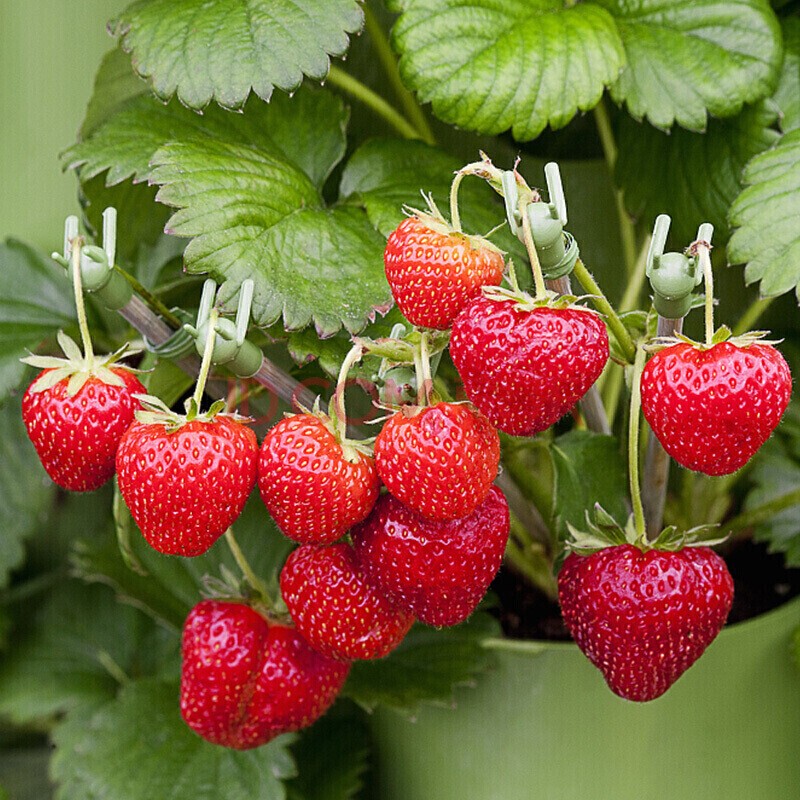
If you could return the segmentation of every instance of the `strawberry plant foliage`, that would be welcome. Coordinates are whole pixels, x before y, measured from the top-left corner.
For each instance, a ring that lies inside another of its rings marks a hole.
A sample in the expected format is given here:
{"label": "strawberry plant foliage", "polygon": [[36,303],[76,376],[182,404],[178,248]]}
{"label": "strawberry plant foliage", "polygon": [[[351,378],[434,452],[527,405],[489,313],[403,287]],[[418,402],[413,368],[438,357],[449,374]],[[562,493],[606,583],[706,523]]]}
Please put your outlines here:
{"label": "strawberry plant foliage", "polygon": [[211,3],[199,0],[140,0],[127,8],[110,26],[126,52],[130,53],[139,74],[147,78],[155,94],[166,101],[174,95],[188,108],[201,109],[214,100],[228,110],[241,107],[251,91],[264,100],[270,99],[276,87],[285,91],[297,89],[305,75],[320,80],[327,74],[331,56],[346,53],[350,34],[359,31],[363,23],[362,11],[355,0],[221,0]]}

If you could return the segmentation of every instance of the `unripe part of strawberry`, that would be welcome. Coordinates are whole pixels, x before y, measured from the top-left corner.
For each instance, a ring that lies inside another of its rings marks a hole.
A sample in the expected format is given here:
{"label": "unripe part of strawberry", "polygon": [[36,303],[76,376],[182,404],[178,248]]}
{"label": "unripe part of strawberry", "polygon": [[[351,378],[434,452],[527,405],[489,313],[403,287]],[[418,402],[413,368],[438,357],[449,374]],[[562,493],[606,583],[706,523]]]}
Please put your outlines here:
{"label": "unripe part of strawberry", "polygon": [[472,300],[455,321],[449,350],[470,401],[498,428],[508,434],[529,436],[548,428],[572,409],[599,377],[608,359],[609,343],[605,325],[598,315],[586,309],[570,307],[564,308],[536,307],[532,309],[518,309],[515,300],[498,300],[480,296]]}
{"label": "unripe part of strawberry", "polygon": [[447,521],[468,516],[485,499],[498,471],[500,447],[498,434],[490,422],[467,404],[441,402],[429,407],[404,407],[385,423],[375,442],[375,457],[378,473],[390,492],[407,506],[431,520]]}
{"label": "unripe part of strawberry", "polygon": [[96,490],[114,475],[116,452],[121,438],[134,420],[134,412],[140,405],[133,396],[145,392],[144,387],[131,371],[120,368],[110,368],[111,372],[124,382],[122,387],[110,384],[90,376],[74,396],[68,394],[69,378],[65,378],[51,387],[40,391],[35,391],[38,382],[52,370],[45,370],[28,388],[22,400],[22,415],[28,434],[45,469],[52,480],[66,490],[80,492]]}
{"label": "unripe part of strawberry", "polygon": [[396,303],[406,318],[414,325],[443,330],[451,327],[453,320],[469,301],[478,294],[484,285],[498,285],[502,278],[504,263],[502,254],[487,242],[455,231],[448,231],[445,225],[437,225],[417,216],[406,218],[389,236],[384,254],[386,276]]}
{"label": "unripe part of strawberry", "polygon": [[398,646],[414,622],[413,614],[396,606],[366,579],[350,545],[343,542],[327,546],[303,545],[290,554],[281,572],[280,585],[282,596],[296,627],[315,649],[327,656],[344,660],[381,658]]}
{"label": "unripe part of strawberry", "polygon": [[645,418],[668,454],[684,467],[714,476],[732,473],[744,466],[769,437],[781,419],[790,399],[792,382],[789,367],[780,352],[770,345],[757,343],[741,348],[732,342],[723,342],[706,349],[682,342],[658,351],[645,366],[641,381],[642,408]]}
{"label": "unripe part of strawberry", "polygon": [[120,491],[144,537],[153,548],[167,555],[196,556],[206,552],[239,516],[254,485],[256,477],[258,449],[255,434],[247,425],[220,413],[212,421],[192,420],[171,431],[165,424],[133,423],[122,439],[117,455],[117,469]]}
{"label": "unripe part of strawberry", "polygon": [[180,708],[184,720],[189,727],[209,742],[231,748],[243,750],[260,746],[281,734],[309,726],[330,708],[349,673],[349,665],[326,657],[314,651],[294,628],[268,621],[249,606],[239,603],[208,600],[195,605],[188,617],[183,628]]}
{"label": "unripe part of strawberry", "polygon": [[362,521],[369,513],[377,499],[380,483],[373,458],[351,447],[347,453],[323,420],[312,414],[298,414],[284,419],[268,432],[261,446],[258,467],[258,484],[262,499],[273,519],[286,536],[300,543],[330,543],[340,538],[354,525]]}
{"label": "unripe part of strawberry", "polygon": [[431,522],[412,511],[390,495],[381,497],[369,519],[353,530],[353,542],[357,557],[369,580],[398,605],[408,609],[422,622],[438,627],[455,625],[468,618],[482,598],[500,567],[509,535],[509,509],[502,492],[493,486],[486,498],[468,517],[448,522]]}
{"label": "unripe part of strawberry", "polygon": [[677,552],[641,549],[632,545],[624,544],[606,548],[586,557],[572,553],[567,558],[558,577],[559,598],[565,623],[580,649],[603,674],[611,690],[623,698],[640,702],[652,700],[660,696],[699,658],[723,627],[733,601],[733,582],[724,561],[708,547],[687,547]]}

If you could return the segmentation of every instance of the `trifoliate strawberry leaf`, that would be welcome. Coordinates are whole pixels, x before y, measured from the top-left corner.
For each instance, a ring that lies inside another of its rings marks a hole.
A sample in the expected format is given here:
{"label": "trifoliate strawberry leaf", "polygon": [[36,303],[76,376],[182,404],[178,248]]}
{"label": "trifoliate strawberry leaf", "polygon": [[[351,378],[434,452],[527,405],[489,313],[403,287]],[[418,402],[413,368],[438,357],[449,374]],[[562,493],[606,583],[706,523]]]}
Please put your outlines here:
{"label": "trifoliate strawberry leaf", "polygon": [[322,81],[329,71],[330,57],[344,55],[349,43],[349,35],[360,30],[363,23],[363,13],[357,0],[217,0],[140,0],[127,8],[110,26],[125,51],[130,53],[137,72],[147,79],[156,95],[168,101],[175,94],[182,103],[192,109],[203,109],[212,99],[226,109],[241,108],[251,91],[264,100],[269,100],[275,87],[288,92],[295,90],[306,76]]}
{"label": "trifoliate strawberry leaf", "polygon": [[51,762],[51,773],[58,785],[57,800],[187,800],[283,800],[286,795],[282,780],[295,775],[295,766],[288,749],[292,736],[279,737],[263,747],[251,751],[239,752],[207,743],[188,728],[179,713],[179,688],[177,683],[148,679],[127,684],[115,699],[93,709],[81,708],[69,714],[52,734],[56,749]]}
{"label": "trifoliate strawberry leaf", "polygon": [[794,130],[781,138],[777,145],[753,158],[744,171],[743,181],[746,187],[731,205],[729,217],[731,226],[735,229],[730,241],[728,251],[729,262],[737,264],[745,263],[745,283],[750,284],[758,282],[761,296],[776,296],[794,289],[800,299],[800,228],[797,221],[800,216],[800,130]]}
{"label": "trifoliate strawberry leaf", "polygon": [[[373,225],[386,237],[405,217],[404,207],[425,208],[421,192],[431,195],[444,214],[449,218],[449,193],[454,174],[463,164],[448,153],[419,141],[388,139],[373,139],[361,146],[348,161],[342,176],[340,191],[342,198],[364,207]],[[464,230],[470,234],[484,235],[498,226],[503,226],[491,236],[491,241],[518,260],[526,258],[524,248],[503,222],[506,216],[500,198],[482,181],[476,178],[466,178],[459,191],[459,205]]]}
{"label": "trifoliate strawberry leaf", "polygon": [[625,115],[620,117],[618,128],[619,153],[616,170],[616,181],[623,188],[625,205],[634,216],[651,220],[661,213],[672,215],[671,235],[678,242],[689,243],[695,239],[698,224],[707,220],[715,226],[714,239],[716,244],[722,244],[728,235],[727,214],[731,203],[741,190],[741,177],[745,166],[750,159],[770,146],[779,135],[771,128],[776,118],[776,109],[770,102],[746,107],[740,115],[730,119],[710,121],[706,134],[694,133],[677,128],[668,134],[657,130],[650,125],[637,123]]}
{"label": "trifoliate strawberry leaf", "polygon": [[419,624],[414,627],[398,648],[385,658],[378,661],[354,663],[343,692],[368,711],[383,705],[411,714],[423,703],[438,705],[452,705],[453,691],[456,686],[473,684],[479,675],[491,666],[491,654],[482,646],[485,640],[499,635],[499,624],[485,612],[478,611],[463,624],[442,630],[436,630]]}
{"label": "trifoliate strawberry leaf", "polygon": [[613,15],[625,49],[627,64],[610,91],[616,102],[624,102],[634,119],[647,118],[655,127],[668,128],[676,122],[688,130],[701,131],[706,127],[707,115],[725,117],[737,114],[744,104],[760,100],[771,94],[777,82],[782,56],[780,29],[774,13],[763,0],[737,0],[721,3],[716,0],[643,0],[633,3],[622,0],[591,0]]}
{"label": "trifoliate strawberry leaf", "polygon": [[233,296],[247,277],[254,280],[253,318],[257,325],[267,326],[282,318],[287,330],[302,329],[313,322],[320,335],[332,335],[342,326],[355,333],[379,312],[388,310],[392,301],[384,273],[382,258],[384,242],[361,209],[344,207],[327,208],[309,178],[288,162],[254,147],[220,141],[198,140],[168,145],[156,153],[151,180],[160,185],[159,201],[179,209],[167,224],[172,234],[194,238],[185,251],[186,269],[193,273],[209,273],[221,283],[223,300]]}
{"label": "trifoliate strawberry leaf", "polygon": [[552,512],[553,528],[562,539],[566,537],[569,524],[579,531],[587,530],[587,510],[593,514],[597,505],[601,506],[601,522],[626,521],[628,514],[628,492],[625,462],[621,454],[618,441],[613,437],[585,431],[571,431],[555,440],[549,449],[554,470],[554,488],[552,498]]}
{"label": "trifoliate strawberry leaf", "polygon": [[178,638],[135,609],[116,603],[111,590],[102,586],[90,586],[75,580],[65,580],[49,593],[44,601],[32,611],[29,603],[17,613],[18,622],[13,648],[0,662],[0,714],[18,723],[27,723],[67,711],[78,705],[112,699],[122,678],[152,673],[159,667],[159,657],[177,659]]}
{"label": "trifoliate strawberry leaf", "polygon": [[800,17],[791,17],[781,20],[784,40],[784,61],[778,86],[773,98],[780,110],[781,116],[780,123],[782,131],[786,133],[800,127]]}
{"label": "trifoliate strawberry leaf", "polygon": [[446,122],[488,134],[497,134],[510,128],[518,142],[537,137],[548,124],[555,129],[565,126],[579,110],[591,109],[599,100],[605,87],[615,81],[624,63],[624,50],[612,16],[604,9],[588,3],[565,4],[539,0],[394,0],[393,7],[401,13],[393,31],[393,42],[400,55],[400,68],[403,78],[423,102],[431,102],[435,115]]}
{"label": "trifoliate strawberry leaf", "polygon": [[26,369],[18,360],[59,329],[73,327],[75,320],[74,304],[71,299],[71,286],[62,268],[27,245],[17,240],[10,239],[0,245],[0,402],[18,385]]}
{"label": "trifoliate strawberry leaf", "polygon": [[362,712],[354,704],[339,701],[316,723],[298,734],[298,739],[291,749],[297,768],[297,775],[286,783],[288,800],[356,800],[360,795],[364,774],[368,766],[370,743],[369,731]]}
{"label": "trifoliate strawberry leaf", "polygon": [[0,532],[0,587],[7,585],[9,573],[23,562],[24,555],[23,541],[33,533],[44,522],[55,487],[44,471],[28,438],[22,421],[20,397],[7,400],[0,408]]}

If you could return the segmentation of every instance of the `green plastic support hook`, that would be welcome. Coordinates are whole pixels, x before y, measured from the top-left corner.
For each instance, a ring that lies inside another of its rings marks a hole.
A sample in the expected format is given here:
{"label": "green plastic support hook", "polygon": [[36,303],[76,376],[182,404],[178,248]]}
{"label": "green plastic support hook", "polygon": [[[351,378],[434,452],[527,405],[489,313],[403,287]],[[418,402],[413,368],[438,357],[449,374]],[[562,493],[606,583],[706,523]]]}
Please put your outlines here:
{"label": "green plastic support hook", "polygon": [[[115,208],[109,206],[103,213],[103,246],[85,245],[81,251],[81,279],[83,290],[95,295],[106,308],[117,311],[127,305],[132,296],[132,288],[122,275],[114,269],[116,249],[116,229],[117,213]],[[63,256],[53,252],[52,257],[59,263],[68,268],[72,251],[72,242],[78,236],[79,224],[77,216],[71,215],[65,220],[65,230]]]}
{"label": "green plastic support hook", "polygon": [[[703,276],[696,257],[677,252],[663,253],[672,218],[663,213],[656,218],[651,242],[646,261],[646,274],[654,291],[653,302],[658,315],[668,319],[680,319],[687,315],[692,305],[692,293],[702,280]],[[703,223],[698,230],[698,239],[710,243],[714,227],[709,223]]]}
{"label": "green plastic support hook", "polygon": [[[263,354],[257,346],[246,339],[254,290],[254,282],[247,278],[241,285],[235,321],[222,317],[218,318],[215,328],[215,340],[212,355],[212,364],[225,366],[238,377],[243,378],[251,377],[259,371],[263,361]],[[196,326],[187,325],[183,326],[194,338],[197,352],[202,356],[208,332],[209,317],[217,294],[217,283],[212,279],[207,279],[204,284],[198,313]]]}

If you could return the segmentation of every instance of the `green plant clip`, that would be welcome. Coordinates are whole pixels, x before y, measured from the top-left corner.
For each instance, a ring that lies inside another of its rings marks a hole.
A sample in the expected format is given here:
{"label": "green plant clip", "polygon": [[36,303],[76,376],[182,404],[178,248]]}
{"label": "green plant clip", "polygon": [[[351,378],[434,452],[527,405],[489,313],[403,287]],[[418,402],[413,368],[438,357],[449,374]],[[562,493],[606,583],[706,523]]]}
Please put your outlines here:
{"label": "green plant clip", "polygon": [[[240,378],[252,377],[259,371],[263,362],[263,354],[259,347],[246,339],[254,288],[253,279],[246,279],[241,285],[235,322],[225,318],[218,318],[214,325],[215,337],[211,361],[215,365],[224,366]],[[185,324],[184,329],[195,341],[195,347],[199,355],[203,354],[208,333],[210,314],[217,292],[217,283],[212,279],[208,279],[204,284],[196,326]]]}
{"label": "green plant clip", "polygon": [[[704,278],[696,256],[675,252],[663,253],[672,218],[665,214],[660,214],[655,220],[652,238],[646,261],[646,274],[653,290],[653,303],[659,315],[667,319],[680,319],[686,316],[692,308],[693,300],[692,293]],[[714,228],[708,223],[704,223],[699,227],[697,239],[709,242]]]}
{"label": "green plant clip", "polygon": [[[132,288],[122,275],[114,269],[116,250],[116,231],[117,213],[115,208],[109,207],[103,211],[103,246],[85,245],[81,251],[80,271],[83,291],[94,294],[107,309],[116,311],[127,305],[132,296]],[[65,224],[64,246],[63,257],[53,252],[52,257],[63,266],[68,267],[72,250],[72,242],[78,234],[78,218],[73,215],[67,218]]]}

